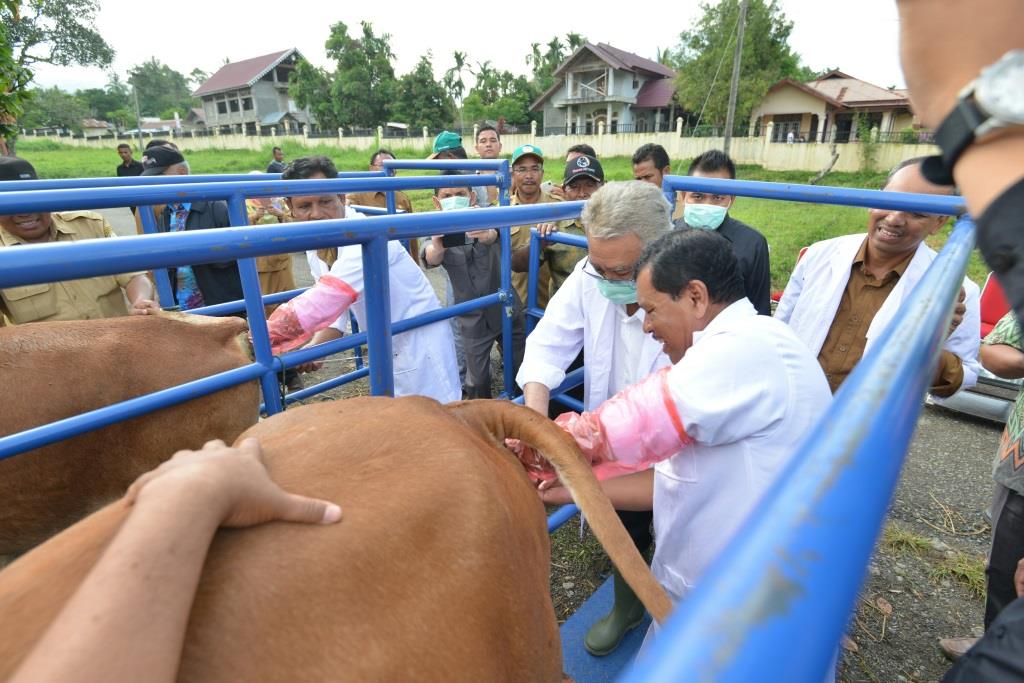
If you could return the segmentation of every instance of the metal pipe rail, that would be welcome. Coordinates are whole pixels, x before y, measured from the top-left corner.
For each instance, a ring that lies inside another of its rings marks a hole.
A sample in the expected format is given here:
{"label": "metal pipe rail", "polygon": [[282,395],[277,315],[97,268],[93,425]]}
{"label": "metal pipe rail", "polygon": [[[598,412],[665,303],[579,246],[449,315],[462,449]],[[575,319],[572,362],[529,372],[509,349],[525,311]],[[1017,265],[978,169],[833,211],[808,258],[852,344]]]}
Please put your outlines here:
{"label": "metal pipe rail", "polygon": [[[300,251],[327,246],[358,243],[383,246],[376,264],[367,264],[364,249],[364,270],[368,273],[375,268],[387,275],[386,239],[462,231],[469,227],[502,227],[511,224],[560,220],[579,210],[571,206],[545,205],[484,209],[462,212],[398,215],[388,218],[386,228],[378,217],[255,227],[228,228],[62,244],[27,245],[16,250],[0,250],[0,288],[54,280],[53,273],[58,271],[62,280],[149,268],[168,267],[246,257],[239,265],[251,264],[250,281],[242,279],[256,352],[262,343],[265,355],[243,373],[217,375],[157,394],[134,399],[87,414],[49,431],[44,439],[40,433],[25,432],[0,438],[0,458],[169,405],[258,377],[263,381],[264,397],[268,413],[282,409],[274,375],[284,367],[284,361],[270,356],[262,305],[252,257],[284,251]],[[373,330],[373,307],[380,318],[388,318],[387,293],[379,291],[386,282],[366,280],[368,332],[317,347],[294,351],[283,357],[301,362],[342,350],[334,347],[359,340],[368,344],[373,355],[374,337],[387,336],[387,351],[374,357],[382,359],[369,369],[373,394],[389,393],[392,380],[390,337],[386,333],[391,320],[385,320],[383,329]],[[458,187],[477,178],[469,176],[443,176],[435,179]],[[321,185],[317,191],[329,191],[348,181],[296,181]],[[104,203],[127,187],[89,191],[102,194]],[[20,195],[34,202],[39,195],[70,190],[54,190]],[[153,201],[145,193],[162,191],[167,188],[151,188],[143,191],[143,201]],[[395,324],[395,332],[403,331],[405,320]],[[431,314],[443,319],[447,312],[440,310]],[[373,382],[375,368],[379,377]]]}
{"label": "metal pipe rail", "polygon": [[[53,189],[81,189],[107,187],[174,185],[213,182],[229,182],[272,181],[281,179],[281,173],[238,173],[230,174],[155,176],[141,176],[31,180],[13,181],[0,181],[0,192],[15,191],[31,191]],[[339,172],[338,178],[385,177],[386,173],[382,171],[356,171],[352,172]]]}

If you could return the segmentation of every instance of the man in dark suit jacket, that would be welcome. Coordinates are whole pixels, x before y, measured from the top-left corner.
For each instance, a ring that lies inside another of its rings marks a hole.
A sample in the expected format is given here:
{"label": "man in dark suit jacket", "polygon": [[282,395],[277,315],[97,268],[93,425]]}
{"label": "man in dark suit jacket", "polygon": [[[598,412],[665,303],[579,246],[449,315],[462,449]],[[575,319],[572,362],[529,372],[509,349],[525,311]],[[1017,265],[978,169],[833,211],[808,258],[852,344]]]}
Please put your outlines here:
{"label": "man in dark suit jacket", "polygon": [[[191,266],[182,266],[168,271],[177,304],[184,310],[242,299],[243,293],[236,261],[227,261]],[[222,201],[174,202],[166,206],[158,219],[158,229],[162,232],[190,231],[231,226],[226,202]],[[146,150],[142,162],[144,169],[142,175],[187,175],[189,171],[188,163],[178,150],[162,146],[157,146]]]}

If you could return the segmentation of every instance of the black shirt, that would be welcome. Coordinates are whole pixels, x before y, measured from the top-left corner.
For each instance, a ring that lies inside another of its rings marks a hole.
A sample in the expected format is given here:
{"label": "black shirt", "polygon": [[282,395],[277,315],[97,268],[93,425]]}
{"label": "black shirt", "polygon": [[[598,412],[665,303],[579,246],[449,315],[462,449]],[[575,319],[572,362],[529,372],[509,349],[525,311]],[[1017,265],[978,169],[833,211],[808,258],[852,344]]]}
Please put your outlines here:
{"label": "black shirt", "polygon": [[[771,315],[771,275],[769,263],[769,251],[767,241],[761,233],[746,224],[727,215],[717,232],[724,236],[732,243],[734,254],[737,258],[746,296],[760,315]],[[680,217],[675,224],[675,229],[690,229]]]}
{"label": "black shirt", "polygon": [[131,176],[138,176],[142,174],[143,170],[143,166],[140,161],[132,160],[129,164],[125,165],[123,162],[116,167],[116,174],[118,177]]}
{"label": "black shirt", "polygon": [[274,160],[269,163],[266,170],[267,173],[282,173],[287,165],[282,162]]}
{"label": "black shirt", "polygon": [[994,201],[977,221],[977,233],[978,245],[985,259],[995,272],[1019,321],[1024,319],[1024,178],[1008,189]]}

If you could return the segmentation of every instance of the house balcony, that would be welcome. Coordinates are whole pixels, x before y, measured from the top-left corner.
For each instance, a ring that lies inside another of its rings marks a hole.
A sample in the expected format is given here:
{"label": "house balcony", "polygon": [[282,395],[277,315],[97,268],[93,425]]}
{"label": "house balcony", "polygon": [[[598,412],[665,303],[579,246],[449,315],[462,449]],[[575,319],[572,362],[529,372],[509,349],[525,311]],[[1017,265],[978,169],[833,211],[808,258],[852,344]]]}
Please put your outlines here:
{"label": "house balcony", "polygon": [[586,93],[582,94],[578,94],[572,97],[564,98],[553,103],[558,108],[583,104],[610,103],[636,104],[636,97],[623,95],[595,93]]}

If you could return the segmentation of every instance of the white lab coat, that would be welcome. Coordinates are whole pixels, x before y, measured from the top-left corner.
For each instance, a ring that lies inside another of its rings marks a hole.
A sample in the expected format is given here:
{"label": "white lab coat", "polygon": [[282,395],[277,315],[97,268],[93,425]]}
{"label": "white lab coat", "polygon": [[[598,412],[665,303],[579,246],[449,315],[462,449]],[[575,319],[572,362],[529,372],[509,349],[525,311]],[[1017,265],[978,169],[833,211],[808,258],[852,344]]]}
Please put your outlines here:
{"label": "white lab coat", "polygon": [[[600,294],[595,279],[581,271],[585,262],[581,260],[549,302],[544,315],[526,340],[525,354],[516,381],[521,388],[530,382],[537,382],[553,390],[565,379],[565,371],[583,348],[585,359],[584,386],[584,407],[591,411],[613,395],[612,356],[619,318],[613,309],[616,305]],[[642,378],[671,363],[662,350],[662,346],[638,327],[635,331],[643,336],[637,370],[638,377]],[[637,314],[643,316],[642,308]]]}
{"label": "white lab coat", "polygon": [[831,403],[830,389],[818,362],[787,325],[766,316],[760,316],[745,297],[724,309],[701,331],[694,334],[693,345],[669,373],[667,382],[684,428],[693,441],[674,456],[655,465],[654,496],[654,525],[656,544],[651,570],[675,603],[685,597],[773,483]]}
{"label": "white lab coat", "polygon": [[[854,234],[823,241],[810,246],[793,271],[774,316],[790,325],[815,356],[819,354],[847,286],[853,262],[865,238],[865,234]],[[980,367],[978,356],[980,337],[979,287],[965,277],[964,282],[966,312],[960,325],[944,343],[943,348],[957,355],[963,362],[964,377],[961,389],[975,386]],[[873,343],[888,326],[901,306],[936,256],[936,252],[922,242],[889,296],[876,314],[867,331],[865,353],[869,351]]]}
{"label": "white lab coat", "polygon": [[[450,324],[445,320],[395,335],[392,340],[394,372],[395,396],[420,395],[431,397],[443,403],[461,400],[461,388]],[[388,241],[390,304],[391,324],[441,308],[440,304],[427,278],[398,241]],[[348,283],[360,296],[351,308],[362,329],[366,327],[366,308],[361,245],[350,245],[338,248],[338,258],[329,270],[331,274]],[[326,264],[319,259],[315,251],[306,251],[312,276],[317,279],[328,271]],[[346,316],[342,317],[331,326],[344,332]]]}

